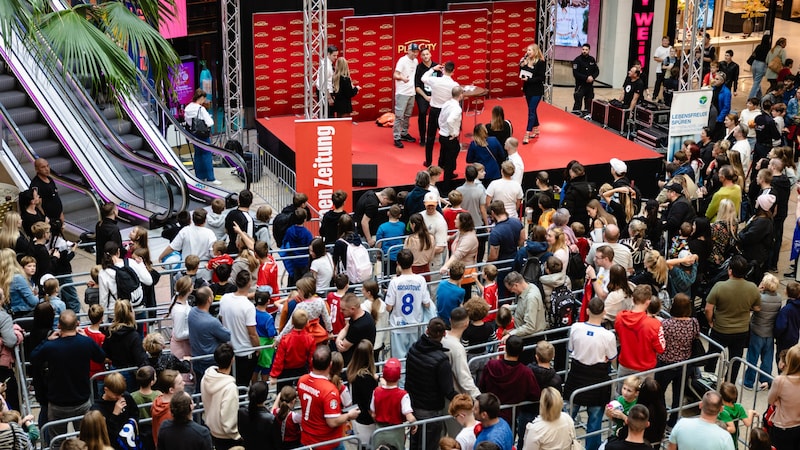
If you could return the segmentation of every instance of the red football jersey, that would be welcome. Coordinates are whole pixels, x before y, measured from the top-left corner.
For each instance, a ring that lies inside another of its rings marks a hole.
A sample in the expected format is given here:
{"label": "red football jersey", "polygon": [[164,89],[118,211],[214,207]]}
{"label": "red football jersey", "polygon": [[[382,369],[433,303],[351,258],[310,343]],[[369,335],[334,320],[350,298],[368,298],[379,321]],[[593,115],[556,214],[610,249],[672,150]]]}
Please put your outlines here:
{"label": "red football jersey", "polygon": [[[332,428],[327,425],[326,418],[338,417],[341,413],[341,405],[339,392],[335,385],[326,378],[311,373],[302,376],[298,382],[297,391],[300,398],[302,419],[301,424],[302,432],[301,441],[302,445],[310,445],[343,437],[343,430],[341,426]],[[319,450],[331,450],[339,444],[316,448]]]}

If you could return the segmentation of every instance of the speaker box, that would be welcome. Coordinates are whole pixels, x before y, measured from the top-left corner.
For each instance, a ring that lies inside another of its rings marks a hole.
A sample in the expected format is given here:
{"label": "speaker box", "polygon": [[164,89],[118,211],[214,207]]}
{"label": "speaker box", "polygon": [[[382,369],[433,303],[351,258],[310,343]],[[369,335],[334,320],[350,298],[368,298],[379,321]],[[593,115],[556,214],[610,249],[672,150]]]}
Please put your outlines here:
{"label": "speaker box", "polygon": [[603,125],[607,124],[608,110],[609,107],[608,102],[601,100],[593,100],[591,107],[591,116],[592,120]]}
{"label": "speaker box", "polygon": [[353,164],[352,172],[353,182],[353,186],[366,187],[377,187],[378,167],[376,164]]}

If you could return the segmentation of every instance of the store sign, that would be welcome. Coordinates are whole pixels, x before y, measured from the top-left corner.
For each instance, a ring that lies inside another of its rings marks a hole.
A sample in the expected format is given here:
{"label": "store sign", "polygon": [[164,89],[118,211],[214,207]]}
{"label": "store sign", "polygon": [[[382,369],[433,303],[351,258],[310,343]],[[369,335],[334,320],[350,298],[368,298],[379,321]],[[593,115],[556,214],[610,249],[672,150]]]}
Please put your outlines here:
{"label": "store sign", "polygon": [[631,26],[631,32],[629,50],[629,62],[639,61],[642,67],[642,73],[641,78],[647,80],[648,76],[650,57],[650,50],[652,39],[652,27],[654,16],[654,6],[655,0],[633,0]]}

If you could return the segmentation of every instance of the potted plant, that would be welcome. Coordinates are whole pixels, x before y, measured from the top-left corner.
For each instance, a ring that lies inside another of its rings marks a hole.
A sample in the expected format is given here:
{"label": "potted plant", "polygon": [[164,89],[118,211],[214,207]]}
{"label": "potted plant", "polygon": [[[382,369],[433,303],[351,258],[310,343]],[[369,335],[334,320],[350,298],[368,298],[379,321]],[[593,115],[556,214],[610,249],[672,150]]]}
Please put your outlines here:
{"label": "potted plant", "polygon": [[744,13],[741,18],[745,19],[742,26],[742,31],[745,37],[749,37],[752,33],[754,29],[754,23],[753,18],[765,17],[764,6],[761,0],[747,0],[747,1],[744,7]]}

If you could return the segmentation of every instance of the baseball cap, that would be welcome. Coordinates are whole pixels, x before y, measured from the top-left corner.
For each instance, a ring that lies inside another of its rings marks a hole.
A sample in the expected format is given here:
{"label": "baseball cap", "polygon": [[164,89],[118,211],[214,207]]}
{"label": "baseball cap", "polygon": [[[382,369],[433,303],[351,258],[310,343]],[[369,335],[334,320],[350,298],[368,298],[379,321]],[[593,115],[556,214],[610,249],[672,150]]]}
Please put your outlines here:
{"label": "baseball cap", "polygon": [[383,370],[383,377],[386,381],[391,382],[396,382],[400,379],[401,373],[401,364],[398,358],[391,358],[386,361]]}
{"label": "baseball cap", "polygon": [[420,50],[419,45],[415,43],[411,43],[409,46],[409,50],[414,51],[418,51]]}
{"label": "baseball cap", "polygon": [[671,183],[664,187],[668,190],[682,195],[683,193],[683,189],[681,185],[677,183]]}
{"label": "baseball cap", "polygon": [[55,279],[55,276],[49,273],[46,273],[40,277],[39,284],[40,286],[44,286],[45,282],[51,279]]}
{"label": "baseball cap", "polygon": [[627,164],[623,161],[619,159],[613,157],[610,161],[611,168],[618,174],[622,174],[627,173]]}
{"label": "baseball cap", "polygon": [[432,192],[428,192],[424,197],[423,201],[425,205],[431,204],[436,205],[440,204],[439,203],[439,199],[438,195]]}

